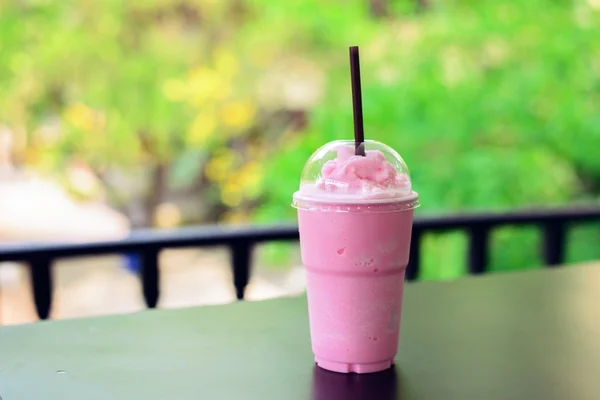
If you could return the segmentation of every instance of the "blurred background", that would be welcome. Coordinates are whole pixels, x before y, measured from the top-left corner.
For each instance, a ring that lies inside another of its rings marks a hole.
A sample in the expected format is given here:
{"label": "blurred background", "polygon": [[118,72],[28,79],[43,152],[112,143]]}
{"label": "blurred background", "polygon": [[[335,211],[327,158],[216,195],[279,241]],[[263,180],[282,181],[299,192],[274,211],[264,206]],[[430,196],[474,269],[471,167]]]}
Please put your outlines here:
{"label": "blurred background", "polygon": [[[296,211],[289,206],[305,161],[323,142],[352,137],[352,113],[347,46],[360,45],[366,137],[394,146],[409,164],[414,186],[423,199],[417,215],[453,213],[474,210],[494,211],[598,202],[600,189],[600,0],[515,0],[510,2],[451,0],[157,0],[126,2],[117,0],[0,0],[0,243],[41,240],[97,240],[127,236],[132,229],[151,227],[171,229],[186,225],[294,222]],[[133,255],[61,261],[57,268],[54,318],[132,311],[144,307],[135,275],[139,265]],[[162,255],[162,307],[225,302],[234,300],[226,249],[165,251]],[[256,249],[254,275],[247,297],[256,299],[300,292],[304,286],[297,245],[271,244]],[[466,237],[460,233],[428,235],[423,242],[422,279],[452,279],[465,274]],[[490,266],[492,270],[540,268],[537,230],[510,228],[494,232]],[[0,309],[5,324],[35,320],[26,270],[19,264],[0,265]],[[573,262],[600,258],[600,226],[583,226],[570,231],[566,260]]]}

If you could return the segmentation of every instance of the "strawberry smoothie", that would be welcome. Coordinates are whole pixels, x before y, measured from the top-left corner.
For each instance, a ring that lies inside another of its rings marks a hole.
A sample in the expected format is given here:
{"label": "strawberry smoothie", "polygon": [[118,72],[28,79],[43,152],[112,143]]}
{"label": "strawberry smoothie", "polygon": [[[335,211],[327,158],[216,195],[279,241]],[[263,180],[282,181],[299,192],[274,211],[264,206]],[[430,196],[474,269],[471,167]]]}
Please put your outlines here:
{"label": "strawberry smoothie", "polygon": [[299,227],[302,259],[307,271],[307,290],[312,347],[316,362],[321,368],[344,373],[367,373],[385,370],[393,364],[398,345],[405,271],[408,261],[414,208],[418,207],[418,196],[412,189],[407,167],[398,153],[380,142],[365,141],[366,156],[354,156],[354,141],[334,141],[316,151],[305,166],[299,191],[294,194],[294,206],[298,209]]}

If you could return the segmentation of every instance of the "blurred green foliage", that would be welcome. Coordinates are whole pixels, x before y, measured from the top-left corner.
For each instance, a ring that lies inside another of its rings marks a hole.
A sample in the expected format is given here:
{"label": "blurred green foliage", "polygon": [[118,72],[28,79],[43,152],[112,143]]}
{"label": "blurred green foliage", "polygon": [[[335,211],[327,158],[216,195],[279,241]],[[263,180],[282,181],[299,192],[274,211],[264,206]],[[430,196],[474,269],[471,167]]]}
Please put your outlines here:
{"label": "blurred green foliage", "polygon": [[[0,123],[9,127],[15,136],[15,161],[59,177],[73,162],[84,163],[94,171],[115,204],[128,201],[126,187],[111,184],[108,174],[127,175],[142,171],[147,220],[164,226],[156,212],[165,201],[184,214],[174,193],[194,193],[203,213],[183,217],[183,221],[275,222],[295,219],[290,202],[303,166],[310,154],[327,141],[352,137],[352,114],[347,53],[347,45],[360,45],[366,137],[385,142],[398,150],[410,167],[413,183],[423,202],[418,214],[549,206],[597,200],[600,188],[600,6],[597,1],[518,0],[514,2],[449,0],[425,1],[389,0],[297,0],[281,2],[266,0],[148,0],[143,2],[52,0],[0,1]],[[498,230],[493,237],[492,270],[538,266],[536,230],[511,229]],[[448,278],[462,275],[466,238],[454,233],[425,238],[423,278]],[[600,257],[598,227],[586,226],[573,230],[568,253],[569,261]],[[269,247],[276,254],[288,254],[279,246]]]}
{"label": "blurred green foliage", "polygon": [[[356,42],[361,45],[364,113],[366,136],[386,143],[397,149],[409,165],[415,189],[420,193],[423,203],[417,214],[552,206],[579,201],[597,200],[600,190],[600,44],[600,10],[591,3],[538,1],[494,2],[438,1],[419,14],[407,7],[390,19],[369,28],[369,35],[354,36],[356,22],[336,24],[336,32],[348,32],[335,46],[341,49],[344,43]],[[312,110],[310,127],[307,132],[288,143],[278,156],[268,162],[269,179],[279,184],[266,187],[268,200],[259,211],[259,218],[266,221],[292,219],[294,211],[289,209],[289,196],[297,187],[297,180],[306,159],[323,142],[352,136],[352,116],[346,53],[341,50],[327,57],[329,78],[321,102]],[[523,229],[502,229],[494,234],[491,270],[529,268],[540,264],[537,232]],[[428,237],[424,243],[423,278],[453,277],[462,274],[466,242],[460,233]],[[595,244],[600,237],[597,227],[583,227],[573,232],[569,247],[569,260],[597,258],[600,254]]]}

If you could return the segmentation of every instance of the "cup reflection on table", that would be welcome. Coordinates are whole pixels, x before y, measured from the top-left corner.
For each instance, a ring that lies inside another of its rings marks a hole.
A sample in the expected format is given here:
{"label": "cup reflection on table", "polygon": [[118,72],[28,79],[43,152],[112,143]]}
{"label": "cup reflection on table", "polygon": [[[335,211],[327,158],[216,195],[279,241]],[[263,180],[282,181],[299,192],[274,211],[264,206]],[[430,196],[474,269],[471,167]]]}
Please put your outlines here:
{"label": "cup reflection on table", "polygon": [[398,393],[398,383],[397,370],[393,367],[387,370],[375,373],[365,374],[345,374],[328,371],[321,368],[315,365],[313,373],[312,390],[311,400],[392,400],[397,399]]}

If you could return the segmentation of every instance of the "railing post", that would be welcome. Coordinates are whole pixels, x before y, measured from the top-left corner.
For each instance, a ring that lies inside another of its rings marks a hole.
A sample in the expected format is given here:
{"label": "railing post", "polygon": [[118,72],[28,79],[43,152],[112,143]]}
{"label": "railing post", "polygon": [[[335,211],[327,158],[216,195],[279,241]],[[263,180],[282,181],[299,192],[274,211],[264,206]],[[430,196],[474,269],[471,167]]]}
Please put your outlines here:
{"label": "railing post", "polygon": [[419,271],[420,265],[420,252],[422,236],[422,230],[413,226],[411,237],[410,250],[410,256],[408,265],[406,271],[405,280],[411,281],[417,279]]}
{"label": "railing post", "polygon": [[233,273],[233,281],[236,292],[236,296],[238,300],[244,300],[245,289],[249,281],[251,264],[251,259],[252,245],[247,241],[237,240],[232,243],[230,248],[231,252]]}
{"label": "railing post", "polygon": [[473,274],[481,274],[485,272],[488,263],[489,243],[489,236],[490,230],[488,225],[474,225],[469,230],[469,251],[468,255],[469,271]]}
{"label": "railing post", "polygon": [[34,303],[38,317],[43,320],[48,319],[51,311],[53,291],[52,259],[42,256],[29,259],[30,279],[33,291]]}
{"label": "railing post", "polygon": [[155,247],[148,247],[140,251],[141,271],[140,277],[141,281],[144,298],[146,303],[149,308],[155,308],[158,302],[159,296],[159,257],[160,249]]}
{"label": "railing post", "polygon": [[543,224],[542,254],[544,261],[547,266],[556,266],[562,264],[564,260],[564,252],[566,240],[566,231],[565,224],[561,222],[549,222]]}

